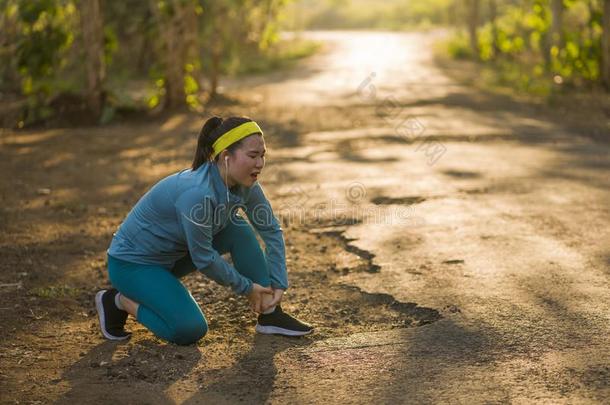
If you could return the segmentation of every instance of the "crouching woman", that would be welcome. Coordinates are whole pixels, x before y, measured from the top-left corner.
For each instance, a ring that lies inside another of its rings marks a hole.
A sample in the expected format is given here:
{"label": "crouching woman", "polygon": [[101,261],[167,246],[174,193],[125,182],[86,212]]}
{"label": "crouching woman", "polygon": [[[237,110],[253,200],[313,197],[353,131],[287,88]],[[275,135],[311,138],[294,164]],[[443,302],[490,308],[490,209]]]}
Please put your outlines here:
{"label": "crouching woman", "polygon": [[[134,206],[115,234],[108,250],[108,273],[113,288],[96,293],[96,306],[103,336],[112,340],[126,340],[131,334],[124,329],[129,314],[161,339],[178,344],[193,344],[206,334],[208,327],[204,313],[180,280],[183,276],[198,270],[221,285],[230,286],[236,294],[246,297],[252,310],[258,314],[255,330],[259,333],[298,336],[308,334],[313,328],[281,310],[281,301],[288,284],[284,240],[281,228],[257,179],[264,167],[266,150],[262,129],[253,121],[246,117],[212,118],[206,121],[200,133],[192,167],[173,174],[156,183]],[[260,235],[265,245],[265,252],[259,244],[254,231]],[[225,253],[230,253],[233,265],[221,257]],[[236,211],[240,207],[246,214],[248,221]]]}

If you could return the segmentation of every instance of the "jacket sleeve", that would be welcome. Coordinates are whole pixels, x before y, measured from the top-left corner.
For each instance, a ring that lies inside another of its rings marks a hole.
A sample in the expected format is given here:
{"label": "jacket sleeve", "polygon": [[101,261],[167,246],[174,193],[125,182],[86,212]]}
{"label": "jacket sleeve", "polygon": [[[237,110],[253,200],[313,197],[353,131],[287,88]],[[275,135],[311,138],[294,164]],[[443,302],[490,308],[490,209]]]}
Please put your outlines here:
{"label": "jacket sleeve", "polygon": [[242,275],[219,254],[212,246],[212,226],[214,218],[214,206],[210,198],[201,198],[201,193],[193,189],[185,192],[177,199],[175,204],[178,220],[184,233],[189,252],[192,260],[197,269],[220,285],[229,286],[238,294],[248,294],[252,288],[252,281]]}
{"label": "jacket sleeve", "polygon": [[267,259],[270,272],[271,284],[273,288],[287,289],[289,285],[288,281],[285,254],[285,244],[281,227],[277,219],[274,215],[272,208],[264,193],[262,188],[259,183],[255,183],[250,190],[248,197],[245,203],[246,208],[245,212],[249,220],[264,241],[265,245]]}

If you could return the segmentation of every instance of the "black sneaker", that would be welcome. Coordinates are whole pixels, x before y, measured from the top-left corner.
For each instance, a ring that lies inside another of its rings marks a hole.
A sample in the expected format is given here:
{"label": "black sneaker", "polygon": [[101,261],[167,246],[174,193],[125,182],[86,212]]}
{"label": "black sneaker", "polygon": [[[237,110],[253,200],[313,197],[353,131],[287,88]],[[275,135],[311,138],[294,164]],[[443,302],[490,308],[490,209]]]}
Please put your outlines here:
{"label": "black sneaker", "polygon": [[102,290],[97,293],[95,298],[96,308],[99,318],[101,330],[104,337],[111,340],[124,340],[130,337],[131,334],[125,331],[124,327],[128,316],[127,312],[118,308],[115,303],[115,297],[118,292],[115,288],[108,290]]}
{"label": "black sneaker", "polygon": [[260,314],[255,328],[256,332],[263,334],[277,334],[289,336],[300,336],[309,334],[313,331],[313,327],[301,321],[282,311],[281,306],[277,304],[275,311],[269,314]]}

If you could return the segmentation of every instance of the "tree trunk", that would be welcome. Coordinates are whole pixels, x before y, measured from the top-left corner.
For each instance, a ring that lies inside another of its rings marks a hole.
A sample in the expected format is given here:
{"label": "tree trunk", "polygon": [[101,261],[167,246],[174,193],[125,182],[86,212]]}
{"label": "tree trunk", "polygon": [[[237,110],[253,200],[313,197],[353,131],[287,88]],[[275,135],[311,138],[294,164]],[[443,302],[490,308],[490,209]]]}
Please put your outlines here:
{"label": "tree trunk", "polygon": [[169,16],[165,22],[164,36],[166,45],[164,54],[165,58],[164,64],[166,76],[166,84],[165,107],[170,109],[185,105],[184,83],[184,70],[185,62],[183,52],[181,48],[181,38],[182,34],[181,25],[182,7],[179,1],[172,2],[173,14]]}
{"label": "tree trunk", "polygon": [[216,44],[212,44],[211,61],[210,82],[209,97],[210,99],[215,97],[217,94],[220,73],[221,51],[220,46]]}
{"label": "tree trunk", "polygon": [[190,37],[188,32],[189,13],[194,12],[191,2],[184,2],[180,0],[174,0],[169,3],[171,9],[166,13],[159,10],[157,3],[153,0],[151,0],[151,8],[158,21],[162,43],[161,53],[160,58],[164,67],[165,79],[165,89],[164,108],[169,109],[184,107],[186,104],[186,97],[184,87],[185,67],[190,53],[189,49],[193,41],[189,40]]}
{"label": "tree trunk", "polygon": [[[155,55],[154,44],[156,38],[151,38],[147,33],[139,36],[137,43],[137,62],[136,64],[138,72],[147,73],[150,65],[155,61],[156,53]],[[155,18],[155,16],[151,11],[150,7],[145,10],[145,15],[142,16],[144,22]],[[145,30],[145,24],[141,24],[139,28],[143,31]]]}
{"label": "tree trunk", "polygon": [[602,24],[603,28],[602,37],[602,53],[601,74],[602,82],[606,88],[606,89],[610,91],[610,0],[604,0],[603,7],[603,11]]}
{"label": "tree trunk", "polygon": [[[0,82],[2,86],[0,93],[4,92],[16,94],[20,94],[21,90],[21,79],[17,67],[17,48],[18,26],[16,14],[11,15],[5,12],[0,12],[0,38],[0,58],[3,62],[0,66]],[[6,5],[12,5],[12,2]]]}
{"label": "tree trunk", "polygon": [[219,1],[210,12],[217,17],[210,21],[211,27],[212,29],[210,37],[209,53],[210,59],[210,71],[208,76],[209,80],[209,89],[208,98],[213,99],[218,93],[218,89],[221,72],[221,65],[224,47],[226,43],[225,38],[224,31],[227,27],[222,24],[222,20],[228,17],[228,10]]}
{"label": "tree trunk", "polygon": [[467,22],[470,44],[473,55],[477,60],[479,57],[479,49],[478,42],[477,33],[479,14],[479,0],[467,0],[468,10]]}
{"label": "tree trunk", "polygon": [[447,17],[448,25],[453,26],[458,26],[459,24],[459,20],[457,16],[458,14],[459,5],[457,4],[457,0],[454,0],[448,5],[447,10]]}
{"label": "tree trunk", "polygon": [[85,56],[86,82],[86,97],[89,108],[97,118],[101,115],[103,104],[103,85],[105,77],[104,49],[103,18],[99,0],[81,0],[80,5],[80,20],[83,37],[83,41]]}
{"label": "tree trunk", "polygon": [[560,49],[563,45],[562,26],[562,20],[564,7],[563,4],[563,0],[551,0],[551,7],[552,19],[550,32],[550,36],[551,46],[556,46]]}
{"label": "tree trunk", "polygon": [[497,17],[497,7],[496,0],[490,0],[489,3],[490,20],[492,35],[492,48],[494,57],[498,56],[500,53],[498,36]]}

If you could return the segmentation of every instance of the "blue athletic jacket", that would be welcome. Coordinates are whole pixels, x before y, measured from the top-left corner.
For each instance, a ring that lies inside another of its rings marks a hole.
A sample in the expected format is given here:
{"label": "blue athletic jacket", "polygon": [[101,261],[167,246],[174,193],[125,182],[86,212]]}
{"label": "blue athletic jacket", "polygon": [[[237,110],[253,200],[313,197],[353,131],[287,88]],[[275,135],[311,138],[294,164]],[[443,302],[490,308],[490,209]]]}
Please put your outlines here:
{"label": "blue athletic jacket", "polygon": [[252,281],[243,276],[212,247],[212,237],[223,229],[239,207],[244,210],[250,222],[264,241],[269,268],[272,287],[286,289],[288,285],[284,242],[282,230],[258,181],[251,188],[240,186],[231,188],[227,204],[227,188],[216,165],[208,161],[196,170],[187,169],[166,177],[153,186],[134,206],[113,237],[108,254],[116,258],[134,263],[159,265],[171,269],[176,261],[190,254],[196,268],[221,285],[229,285],[237,294],[248,294],[252,287]]}

